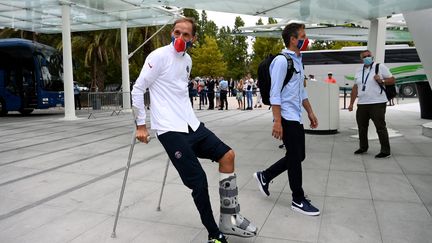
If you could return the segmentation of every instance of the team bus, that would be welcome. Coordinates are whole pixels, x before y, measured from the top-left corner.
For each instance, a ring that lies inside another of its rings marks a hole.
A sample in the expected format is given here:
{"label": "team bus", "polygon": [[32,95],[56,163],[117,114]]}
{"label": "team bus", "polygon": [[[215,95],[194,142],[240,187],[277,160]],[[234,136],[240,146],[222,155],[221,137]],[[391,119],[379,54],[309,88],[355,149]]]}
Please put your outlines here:
{"label": "team bus", "polygon": [[55,49],[49,46],[23,39],[0,39],[0,116],[4,116],[10,111],[18,111],[23,114],[29,114],[35,109],[45,109],[58,106],[64,106],[63,78],[62,55]]}
{"label": "team bus", "polygon": [[[354,76],[355,72],[362,64],[360,58],[360,51],[366,50],[367,46],[360,46],[356,47],[345,47],[340,50],[331,50],[309,51],[303,52],[303,62],[305,66],[305,72],[306,76],[313,74],[318,81],[324,81],[328,73],[332,72],[334,77],[341,88],[351,88],[354,83]],[[415,47],[410,47],[407,45],[387,45],[385,52],[385,60],[384,62],[396,79],[396,84],[398,88],[400,96],[408,97],[412,97],[416,95],[415,83],[418,82],[428,81]]]}

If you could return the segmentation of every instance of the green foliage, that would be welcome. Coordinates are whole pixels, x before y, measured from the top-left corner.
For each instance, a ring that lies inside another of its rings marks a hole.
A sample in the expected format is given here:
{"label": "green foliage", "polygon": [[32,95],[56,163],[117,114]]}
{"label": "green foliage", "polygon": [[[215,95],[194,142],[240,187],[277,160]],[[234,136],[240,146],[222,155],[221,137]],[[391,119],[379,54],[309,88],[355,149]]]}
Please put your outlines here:
{"label": "green foliage", "polygon": [[220,76],[224,76],[227,71],[227,65],[222,54],[219,49],[215,38],[210,36],[205,36],[204,39],[205,44],[203,44],[196,48],[195,49],[192,54],[193,65],[192,72],[192,77],[199,76],[213,76],[215,77]]}
{"label": "green foliage", "polygon": [[[91,90],[96,90],[103,91],[107,78],[113,74],[117,73],[121,65],[120,53],[119,30],[106,30],[102,31],[83,32],[72,35],[72,44],[74,56],[80,56],[84,58],[78,62],[85,64],[77,68],[75,77],[78,81],[83,82],[83,80],[88,80],[88,73],[91,73],[91,78],[90,86]],[[115,66],[111,65],[111,69],[106,68],[111,64],[115,64]]]}
{"label": "green foliage", "polygon": [[244,21],[240,17],[236,17],[234,25],[234,29],[231,30],[229,27],[223,27],[219,30],[218,37],[218,45],[220,49],[229,68],[226,74],[227,79],[233,78],[234,79],[239,79],[244,76],[247,71],[248,54],[247,53],[247,38],[242,36],[232,36],[232,33],[239,33],[239,27],[244,26]]}
{"label": "green foliage", "polygon": [[[273,54],[273,55],[278,53],[285,47],[281,38],[272,38],[260,37],[256,37],[252,47],[253,49],[252,59],[250,65],[250,72],[255,78],[257,75],[257,71],[259,63],[267,57],[268,55]],[[278,22],[275,19],[269,18],[268,23],[270,24],[274,24]],[[261,19],[260,18],[256,24],[259,25],[263,25],[263,23]]]}

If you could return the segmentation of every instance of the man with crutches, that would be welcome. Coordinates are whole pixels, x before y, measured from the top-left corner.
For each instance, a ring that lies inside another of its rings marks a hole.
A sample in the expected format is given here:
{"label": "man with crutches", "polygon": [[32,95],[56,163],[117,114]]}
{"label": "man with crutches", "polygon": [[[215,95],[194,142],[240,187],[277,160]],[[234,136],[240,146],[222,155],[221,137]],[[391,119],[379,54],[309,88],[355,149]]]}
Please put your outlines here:
{"label": "man with crutches", "polygon": [[[133,106],[137,108],[137,125],[136,138],[142,142],[148,143],[149,134],[145,122],[146,117],[143,100],[143,94],[147,87],[150,92],[150,108],[152,127],[156,132],[159,140],[165,149],[172,163],[177,170],[184,184],[192,190],[192,196],[200,215],[201,220],[208,232],[208,242],[219,243],[228,242],[224,234],[228,234],[243,237],[251,237],[256,235],[257,229],[251,222],[240,214],[240,206],[238,202],[238,191],[234,169],[234,151],[222,141],[202,123],[197,118],[189,102],[187,85],[192,66],[192,62],[187,50],[196,39],[196,26],[193,20],[189,18],[182,18],[175,21],[171,34],[172,44],[156,49],[147,57],[142,70],[132,90],[132,98]],[[199,162],[197,157],[210,159],[219,163],[220,181],[220,219],[218,227],[214,219],[209,196],[206,175]]]}

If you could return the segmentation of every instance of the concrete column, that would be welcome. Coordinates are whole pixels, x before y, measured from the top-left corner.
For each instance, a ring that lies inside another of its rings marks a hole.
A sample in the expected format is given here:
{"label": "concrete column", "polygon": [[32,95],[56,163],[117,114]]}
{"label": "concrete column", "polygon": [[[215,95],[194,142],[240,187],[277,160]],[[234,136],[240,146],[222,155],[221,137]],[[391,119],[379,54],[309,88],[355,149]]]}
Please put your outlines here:
{"label": "concrete column", "polygon": [[122,75],[122,79],[123,101],[123,108],[126,109],[130,109],[131,107],[130,92],[130,86],[129,67],[128,54],[129,56],[128,49],[127,27],[127,21],[123,20],[121,24],[121,59]]}
{"label": "concrete column", "polygon": [[405,13],[403,14],[407,24],[409,31],[411,34],[417,50],[419,56],[422,63],[430,85],[432,88],[432,47],[431,43],[432,35],[431,28],[430,26],[432,22],[432,8],[428,9],[417,11]]}
{"label": "concrete column", "polygon": [[71,44],[70,12],[70,5],[62,3],[62,32],[63,54],[63,62],[64,94],[65,118],[65,120],[72,120],[77,119],[75,112],[74,101],[73,78],[72,53]]}
{"label": "concrete column", "polygon": [[382,17],[382,18],[373,19],[370,24],[368,40],[368,44],[367,48],[371,51],[375,57],[375,62],[384,63],[385,52],[386,34],[386,17]]}

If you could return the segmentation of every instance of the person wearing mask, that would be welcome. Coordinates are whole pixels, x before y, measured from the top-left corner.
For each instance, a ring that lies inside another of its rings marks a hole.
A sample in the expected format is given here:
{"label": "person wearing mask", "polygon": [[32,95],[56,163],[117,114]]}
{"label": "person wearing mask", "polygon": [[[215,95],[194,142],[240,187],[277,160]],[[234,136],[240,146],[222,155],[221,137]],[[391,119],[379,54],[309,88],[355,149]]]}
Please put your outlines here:
{"label": "person wearing mask", "polygon": [[[201,122],[197,118],[189,102],[187,95],[187,84],[192,66],[192,60],[187,51],[196,39],[196,24],[192,18],[181,18],[175,21],[171,33],[172,44],[156,49],[147,56],[142,70],[132,90],[132,103],[137,112],[136,125],[137,123],[136,138],[143,143],[149,143],[149,132],[146,125],[146,115],[143,102],[143,92],[149,87],[151,101],[150,108],[152,129],[156,130],[157,137],[167,153],[172,163],[178,172],[184,185],[192,190],[192,196],[202,222],[208,232],[208,243],[224,243],[228,242],[224,234],[229,234],[244,237],[251,237],[256,235],[257,229],[251,222],[240,214],[240,208],[238,197],[237,177],[234,171],[234,163],[235,155],[233,150],[223,142]],[[220,202],[220,218],[218,227],[214,218],[211,206],[206,175],[197,157],[217,161],[220,174],[219,188]]]}
{"label": "person wearing mask", "polygon": [[292,59],[295,71],[292,77],[287,84],[283,86],[284,81],[288,68],[288,59],[283,55],[279,55],[275,57],[270,66],[271,85],[270,90],[270,100],[274,121],[272,132],[273,137],[280,140],[283,140],[286,150],[285,156],[265,170],[254,173],[254,178],[257,180],[260,191],[266,196],[270,196],[269,185],[271,181],[284,172],[288,172],[289,185],[292,192],[292,198],[291,209],[306,215],[317,216],[320,212],[305,196],[302,185],[302,162],[305,158],[305,134],[302,122],[302,107],[306,110],[310,121],[310,127],[315,129],[318,125],[318,121],[308,100],[308,96],[304,87],[304,72],[300,50],[306,46],[308,42],[306,38],[305,28],[304,24],[292,23],[284,28],[282,35],[286,48],[282,52],[286,53]]}
{"label": "person wearing mask", "polygon": [[358,96],[356,116],[359,134],[359,148],[353,154],[365,154],[368,150],[368,132],[369,120],[372,120],[375,125],[381,147],[380,151],[374,158],[387,158],[391,156],[389,138],[385,118],[387,99],[385,92],[381,88],[387,84],[391,85],[395,83],[395,79],[387,67],[381,63],[378,67],[378,74],[375,74],[376,65],[371,51],[366,50],[359,53],[363,63],[363,66],[357,70],[355,77],[355,83],[352,89],[350,104],[348,108],[349,111],[353,111],[353,105]]}

